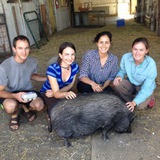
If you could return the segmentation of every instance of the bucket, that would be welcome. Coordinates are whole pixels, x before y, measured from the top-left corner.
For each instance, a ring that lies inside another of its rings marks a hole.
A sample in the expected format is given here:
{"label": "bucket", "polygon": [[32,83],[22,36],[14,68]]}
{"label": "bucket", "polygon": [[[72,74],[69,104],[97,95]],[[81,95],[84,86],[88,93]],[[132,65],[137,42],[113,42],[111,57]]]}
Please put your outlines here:
{"label": "bucket", "polygon": [[121,19],[117,20],[117,27],[125,26],[125,20],[124,19]]}

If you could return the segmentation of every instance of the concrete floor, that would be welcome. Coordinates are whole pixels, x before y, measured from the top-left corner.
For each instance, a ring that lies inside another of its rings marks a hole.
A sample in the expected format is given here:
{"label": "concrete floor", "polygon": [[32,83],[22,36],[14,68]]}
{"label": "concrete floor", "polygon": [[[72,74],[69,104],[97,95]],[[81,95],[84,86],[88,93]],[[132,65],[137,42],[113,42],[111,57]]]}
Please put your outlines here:
{"label": "concrete floor", "polygon": [[129,20],[134,18],[134,15],[121,15],[117,16],[110,16],[105,18],[106,22],[106,24],[110,23],[108,24],[114,24],[115,23],[116,25],[117,20],[124,19],[125,20]]}
{"label": "concrete floor", "polygon": [[117,22],[117,20],[121,20],[122,19],[126,20],[133,19],[134,17],[134,15],[127,15],[129,14],[125,15],[113,16],[106,16],[105,18],[103,14],[100,14],[99,17],[99,21],[97,15],[95,14],[88,14],[84,15],[86,14],[82,15],[79,17],[75,16],[75,27],[78,28],[89,27],[87,28],[92,27],[102,27],[108,24],[116,24]]}

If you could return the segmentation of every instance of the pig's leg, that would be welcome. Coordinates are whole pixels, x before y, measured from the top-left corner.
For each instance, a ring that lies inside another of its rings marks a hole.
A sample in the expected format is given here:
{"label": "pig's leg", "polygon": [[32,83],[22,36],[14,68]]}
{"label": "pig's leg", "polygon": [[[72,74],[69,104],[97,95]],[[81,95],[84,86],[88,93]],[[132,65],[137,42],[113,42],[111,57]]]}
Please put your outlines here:
{"label": "pig's leg", "polygon": [[102,136],[103,140],[105,140],[105,141],[109,139],[107,133],[113,126],[113,123],[112,122],[108,122],[108,124],[106,121],[104,127],[103,125]]}
{"label": "pig's leg", "polygon": [[48,127],[48,131],[51,132],[52,132],[52,127],[50,115],[48,107],[47,109],[47,117]]}
{"label": "pig's leg", "polygon": [[67,148],[68,147],[72,146],[68,139],[69,138],[64,138],[64,144]]}
{"label": "pig's leg", "polygon": [[105,142],[106,141],[109,139],[107,133],[107,132],[104,128],[102,131],[102,138]]}

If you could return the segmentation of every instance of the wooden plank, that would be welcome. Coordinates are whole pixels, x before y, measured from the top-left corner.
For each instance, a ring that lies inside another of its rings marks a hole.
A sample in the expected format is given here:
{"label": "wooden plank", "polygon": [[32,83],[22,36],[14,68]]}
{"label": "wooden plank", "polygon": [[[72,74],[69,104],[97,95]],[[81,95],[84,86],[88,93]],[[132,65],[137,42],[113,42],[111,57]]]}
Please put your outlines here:
{"label": "wooden plank", "polygon": [[151,24],[150,20],[151,18],[149,16],[145,15],[144,21],[146,26],[147,26],[149,29]]}
{"label": "wooden plank", "polygon": [[158,0],[157,5],[157,11],[156,20],[157,18],[156,25],[156,32],[157,36],[160,36],[160,0]]}
{"label": "wooden plank", "polygon": [[19,31],[17,18],[16,15],[15,6],[12,6],[12,11],[15,24],[16,31],[17,35],[19,35]]}
{"label": "wooden plank", "polygon": [[46,34],[48,35],[47,23],[46,16],[46,8],[44,4],[40,5],[41,10],[42,24]]}

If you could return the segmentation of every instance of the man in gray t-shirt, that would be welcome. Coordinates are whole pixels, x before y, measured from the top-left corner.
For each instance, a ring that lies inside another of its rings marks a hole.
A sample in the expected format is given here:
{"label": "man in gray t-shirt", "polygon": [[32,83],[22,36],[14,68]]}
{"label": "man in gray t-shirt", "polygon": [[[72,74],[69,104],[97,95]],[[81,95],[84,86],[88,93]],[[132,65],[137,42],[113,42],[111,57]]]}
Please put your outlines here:
{"label": "man in gray t-shirt", "polygon": [[[20,35],[16,37],[15,37],[13,41],[13,46],[14,56],[10,57],[0,64],[0,104],[2,104],[6,112],[7,113],[11,115],[10,125],[9,126],[10,130],[14,131],[18,130],[19,126],[19,117],[18,113],[20,108],[21,112],[30,122],[35,120],[36,118],[36,114],[32,111],[40,111],[43,109],[44,105],[43,100],[38,96],[33,91],[31,80],[41,81],[45,81],[47,77],[41,76],[37,74],[37,70],[38,64],[36,60],[36,59],[28,57],[30,50],[30,43],[27,37],[23,36],[24,35]],[[22,97],[26,97],[26,92],[29,92],[32,91],[34,96],[34,99],[31,98],[25,99]]]}

